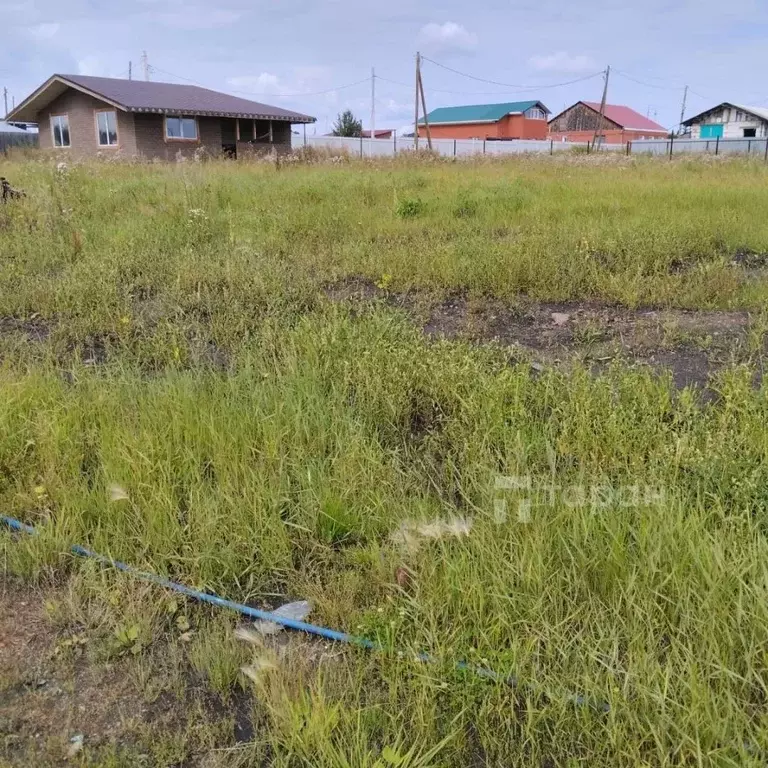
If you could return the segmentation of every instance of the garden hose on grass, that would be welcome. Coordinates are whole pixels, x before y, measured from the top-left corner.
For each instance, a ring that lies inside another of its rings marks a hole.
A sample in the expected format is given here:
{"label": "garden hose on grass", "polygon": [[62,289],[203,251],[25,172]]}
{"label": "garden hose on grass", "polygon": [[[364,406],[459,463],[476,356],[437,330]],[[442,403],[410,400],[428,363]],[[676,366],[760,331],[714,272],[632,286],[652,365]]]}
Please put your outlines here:
{"label": "garden hose on grass", "polygon": [[[94,552],[80,545],[71,545],[70,552],[80,557],[92,559],[102,564],[130,574],[136,578],[182,594],[193,599],[231,610],[251,618],[272,622],[291,629],[322,637],[326,639],[348,644],[375,651],[386,651],[385,647],[379,643],[363,637],[289,618],[276,613],[262,610],[222,598],[216,595],[200,591],[150,572],[141,571],[130,565]],[[505,677],[490,669],[474,665],[464,661],[460,661],[453,664],[457,670],[471,673],[479,677],[507,684],[514,688],[520,687],[516,676]],[[607,713],[611,708],[606,702],[594,701],[581,694],[564,693],[563,698],[578,706],[590,706]],[[34,535],[38,533],[35,528],[9,516],[0,516],[0,522],[14,531]],[[434,658],[426,653],[422,652],[415,655],[416,660],[422,662],[435,662]],[[523,688],[536,691],[535,686],[526,683]],[[544,691],[539,691],[549,698],[554,698]]]}

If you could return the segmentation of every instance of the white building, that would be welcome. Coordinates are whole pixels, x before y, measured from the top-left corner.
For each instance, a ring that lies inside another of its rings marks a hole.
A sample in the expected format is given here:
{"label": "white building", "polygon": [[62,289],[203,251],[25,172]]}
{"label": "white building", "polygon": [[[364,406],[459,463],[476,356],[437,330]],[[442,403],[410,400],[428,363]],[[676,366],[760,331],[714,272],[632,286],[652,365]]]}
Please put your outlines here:
{"label": "white building", "polygon": [[743,106],[726,102],[721,104],[684,121],[683,125],[690,134],[692,139],[731,139],[768,138],[768,108]]}

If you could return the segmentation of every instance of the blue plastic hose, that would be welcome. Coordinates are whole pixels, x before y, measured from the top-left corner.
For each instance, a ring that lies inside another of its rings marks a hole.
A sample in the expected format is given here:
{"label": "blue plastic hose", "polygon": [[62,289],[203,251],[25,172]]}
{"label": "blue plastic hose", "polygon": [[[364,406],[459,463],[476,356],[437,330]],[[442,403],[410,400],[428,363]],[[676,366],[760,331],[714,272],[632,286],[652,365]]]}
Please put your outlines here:
{"label": "blue plastic hose", "polygon": [[[92,559],[100,563],[130,574],[136,578],[178,592],[196,600],[232,610],[249,617],[279,624],[287,628],[376,651],[385,651],[384,646],[375,641],[336,630],[292,619],[267,611],[254,608],[207,593],[196,590],[153,573],[137,570],[132,566],[97,553],[79,545],[72,545],[69,550],[77,556]],[[460,660],[453,665],[458,670],[472,673],[480,677],[518,687],[518,679],[514,676],[503,676],[490,669],[471,664]],[[580,694],[564,693],[563,698],[579,706],[588,705],[605,712],[610,711],[610,706],[605,702],[596,702]],[[15,531],[35,535],[39,532],[35,528],[9,516],[0,516],[0,522]],[[427,653],[422,652],[415,655],[416,660],[423,662],[432,662],[436,660]],[[537,690],[534,685],[528,683],[524,686],[528,690]]]}

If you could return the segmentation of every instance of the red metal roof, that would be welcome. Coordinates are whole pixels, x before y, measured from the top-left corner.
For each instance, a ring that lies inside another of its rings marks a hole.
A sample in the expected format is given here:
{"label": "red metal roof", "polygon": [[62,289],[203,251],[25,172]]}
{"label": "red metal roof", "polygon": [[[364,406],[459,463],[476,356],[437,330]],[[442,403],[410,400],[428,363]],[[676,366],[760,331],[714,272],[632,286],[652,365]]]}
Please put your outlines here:
{"label": "red metal roof", "polygon": [[[626,106],[606,104],[604,113],[606,117],[626,130],[640,130],[661,132],[665,134],[669,131],[659,124],[642,115],[633,109]],[[599,113],[600,110],[600,103],[584,101],[583,103]]]}

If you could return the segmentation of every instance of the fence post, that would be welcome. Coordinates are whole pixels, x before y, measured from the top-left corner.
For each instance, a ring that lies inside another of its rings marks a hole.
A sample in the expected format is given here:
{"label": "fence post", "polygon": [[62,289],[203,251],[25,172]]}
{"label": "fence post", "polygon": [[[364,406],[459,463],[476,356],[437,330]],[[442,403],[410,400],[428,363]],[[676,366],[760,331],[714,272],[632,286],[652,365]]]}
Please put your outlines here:
{"label": "fence post", "polygon": [[673,154],[674,134],[670,134],[669,151],[669,155],[670,159],[672,158]]}
{"label": "fence post", "polygon": [[719,153],[719,148],[720,138],[719,135],[716,139],[715,155],[717,156]]}
{"label": "fence post", "polygon": [[747,154],[750,154],[751,152],[752,141],[753,140],[749,139],[748,144],[748,150]]}
{"label": "fence post", "polygon": [[766,139],[766,145],[764,159],[765,162],[768,162],[768,139]]}
{"label": "fence post", "polygon": [[457,151],[457,141],[458,140],[454,139],[453,148],[453,156],[456,157]]}
{"label": "fence post", "polygon": [[363,155],[363,138],[361,133],[360,140],[360,156],[362,159]]}
{"label": "fence post", "polygon": [[631,152],[631,142],[629,141],[627,141],[626,146],[626,155],[629,156]]}
{"label": "fence post", "polygon": [[[483,153],[485,156],[486,152],[486,138],[484,138],[483,141]],[[768,139],[766,143],[767,149],[768,147]]]}
{"label": "fence post", "polygon": [[396,156],[397,152],[397,136],[395,131],[393,131],[393,156]]}
{"label": "fence post", "polygon": [[708,140],[707,139],[705,151],[708,152],[709,152],[710,148],[710,141]]}
{"label": "fence post", "polygon": [[550,144],[550,155],[553,155],[554,151],[553,146],[554,148],[554,141],[555,140],[551,139]]}
{"label": "fence post", "polygon": [[591,148],[590,150],[591,145],[589,141],[587,141],[587,154],[590,154]]}

